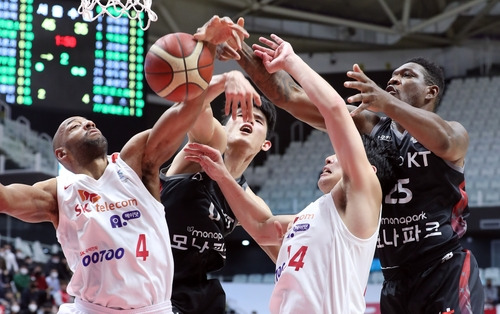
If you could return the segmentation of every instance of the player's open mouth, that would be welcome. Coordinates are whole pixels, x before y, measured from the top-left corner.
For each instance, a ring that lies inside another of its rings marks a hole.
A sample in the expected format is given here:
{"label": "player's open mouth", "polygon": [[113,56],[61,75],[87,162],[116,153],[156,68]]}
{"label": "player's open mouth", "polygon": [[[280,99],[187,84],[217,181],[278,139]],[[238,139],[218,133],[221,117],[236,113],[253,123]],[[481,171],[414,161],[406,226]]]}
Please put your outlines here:
{"label": "player's open mouth", "polygon": [[397,92],[396,90],[392,85],[388,85],[385,90],[390,94],[394,96],[394,94],[395,96]]}
{"label": "player's open mouth", "polygon": [[240,128],[241,133],[242,132],[246,132],[245,133],[251,134],[252,132],[253,131],[251,126],[247,124],[246,124],[244,125]]}

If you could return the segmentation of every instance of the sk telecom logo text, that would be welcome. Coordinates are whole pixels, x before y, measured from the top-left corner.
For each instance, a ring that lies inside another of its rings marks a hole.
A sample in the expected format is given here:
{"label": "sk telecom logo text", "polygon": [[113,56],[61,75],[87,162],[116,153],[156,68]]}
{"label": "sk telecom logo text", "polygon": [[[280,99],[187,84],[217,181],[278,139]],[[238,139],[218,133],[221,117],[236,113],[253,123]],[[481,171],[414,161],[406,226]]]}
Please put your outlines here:
{"label": "sk telecom logo text", "polygon": [[81,215],[82,213],[86,212],[90,212],[92,211],[90,207],[89,206],[89,202],[94,203],[96,203],[101,197],[100,195],[83,190],[78,190],[79,197],[82,202],[82,204],[78,204],[75,206],[75,210],[77,217]]}

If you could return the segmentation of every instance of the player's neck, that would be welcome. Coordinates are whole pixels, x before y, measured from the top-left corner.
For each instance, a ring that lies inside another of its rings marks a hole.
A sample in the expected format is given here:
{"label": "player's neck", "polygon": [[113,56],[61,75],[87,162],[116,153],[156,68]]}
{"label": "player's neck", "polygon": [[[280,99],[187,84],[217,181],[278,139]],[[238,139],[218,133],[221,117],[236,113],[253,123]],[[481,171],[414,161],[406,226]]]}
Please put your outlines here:
{"label": "player's neck", "polygon": [[252,161],[255,155],[242,154],[241,151],[227,150],[224,154],[224,162],[227,169],[233,178],[237,178],[241,177],[244,172]]}

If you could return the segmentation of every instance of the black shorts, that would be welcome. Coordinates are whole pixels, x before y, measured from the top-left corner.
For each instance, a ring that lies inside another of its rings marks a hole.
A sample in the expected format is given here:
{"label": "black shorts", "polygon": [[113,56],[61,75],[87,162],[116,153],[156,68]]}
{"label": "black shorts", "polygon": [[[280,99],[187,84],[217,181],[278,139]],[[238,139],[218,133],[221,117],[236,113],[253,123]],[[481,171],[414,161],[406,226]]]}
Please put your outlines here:
{"label": "black shorts", "polygon": [[218,279],[210,279],[204,281],[192,283],[174,283],[171,301],[172,301],[173,311],[174,314],[224,314],[226,309],[226,295]]}
{"label": "black shorts", "polygon": [[479,269],[475,257],[467,250],[456,250],[449,259],[444,259],[420,271],[409,269],[404,276],[396,276],[396,278],[387,278],[384,282],[381,295],[380,308],[382,314],[411,314],[415,313],[430,314],[443,314],[447,313],[460,314],[476,314],[484,312],[484,291],[479,275]]}

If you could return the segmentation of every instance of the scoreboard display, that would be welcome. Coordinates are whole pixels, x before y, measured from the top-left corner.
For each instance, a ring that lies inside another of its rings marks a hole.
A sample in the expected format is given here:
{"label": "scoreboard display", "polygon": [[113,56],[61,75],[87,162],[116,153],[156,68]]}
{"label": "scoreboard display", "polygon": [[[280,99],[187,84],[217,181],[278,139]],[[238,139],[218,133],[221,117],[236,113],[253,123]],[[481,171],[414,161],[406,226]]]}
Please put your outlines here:
{"label": "scoreboard display", "polygon": [[125,116],[142,117],[145,104],[145,82],[143,70],[145,52],[147,41],[145,31],[139,27],[137,20],[130,20],[126,14],[119,18],[104,15],[94,21],[86,20],[78,13],[80,0],[0,0],[0,99],[11,105],[29,106],[57,110]]}

